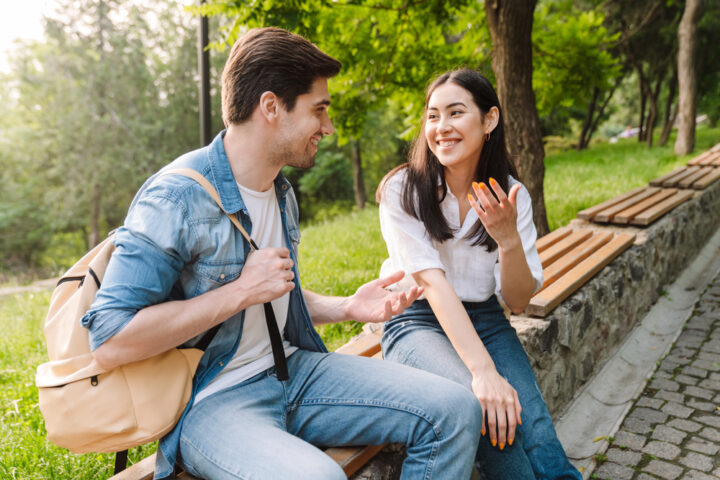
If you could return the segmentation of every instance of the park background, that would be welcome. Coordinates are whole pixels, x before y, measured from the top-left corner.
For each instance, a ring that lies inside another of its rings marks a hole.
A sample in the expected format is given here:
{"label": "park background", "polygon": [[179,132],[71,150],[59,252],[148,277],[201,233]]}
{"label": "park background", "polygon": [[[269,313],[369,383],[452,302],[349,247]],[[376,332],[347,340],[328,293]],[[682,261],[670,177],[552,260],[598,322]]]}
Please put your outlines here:
{"label": "park background", "polygon": [[[210,1],[202,5],[174,0],[59,0],[45,13],[41,38],[16,41],[10,49],[0,83],[0,287],[7,288],[57,276],[122,222],[132,197],[144,180],[178,155],[201,146],[198,92],[198,15],[206,14],[209,25],[211,132],[221,131],[219,77],[231,43],[251,26],[280,26],[302,34],[344,63],[342,73],[329,82],[333,103],[330,113],[338,133],[322,141],[313,170],[285,169],[294,186],[301,210],[300,268],[304,286],[323,293],[345,295],[377,275],[386,251],[379,230],[374,192],[381,177],[404,159],[422,115],[425,86],[434,75],[463,65],[478,69],[497,86],[508,124],[509,146],[523,181],[533,193],[537,229],[543,233],[568,223],[578,211],[639,186],[667,172],[720,141],[720,65],[716,51],[720,40],[720,2],[707,0],[689,25],[696,49],[690,69],[678,70],[679,30],[688,3],[678,0],[545,0],[518,2],[498,8],[496,2],[422,0],[270,0],[251,2]],[[35,367],[46,359],[42,327],[51,293],[41,291],[0,297],[0,478],[96,478],[109,476],[112,461],[105,455],[74,456],[46,442],[33,381]],[[688,102],[679,103],[683,73],[697,83],[689,98],[698,126],[679,135],[675,128]],[[358,332],[360,325],[349,322],[319,329],[332,350]],[[154,449],[152,445],[132,452],[132,459],[140,458]]]}

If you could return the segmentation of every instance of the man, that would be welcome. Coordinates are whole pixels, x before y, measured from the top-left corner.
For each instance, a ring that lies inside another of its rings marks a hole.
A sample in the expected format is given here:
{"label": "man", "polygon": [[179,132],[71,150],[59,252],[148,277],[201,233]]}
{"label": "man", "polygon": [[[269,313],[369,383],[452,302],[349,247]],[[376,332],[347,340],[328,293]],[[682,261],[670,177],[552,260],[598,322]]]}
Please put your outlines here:
{"label": "man", "polygon": [[[165,168],[194,168],[207,178],[219,192],[222,211],[199,184],[180,175],[154,175],[135,196],[124,225],[116,235],[116,248],[93,306],[83,319],[98,363],[107,368],[146,358],[180,345],[195,346],[211,327],[222,325],[203,355],[194,379],[193,398],[175,429],[160,441],[155,478],[171,477],[176,462],[200,478],[323,479],[346,478],[339,466],[314,445],[355,445],[405,442],[408,456],[403,466],[403,479],[469,478],[480,427],[480,408],[472,393],[450,381],[389,362],[328,353],[311,325],[353,319],[363,322],[384,321],[405,309],[421,292],[391,293],[383,288],[401,279],[402,272],[368,283],[349,298],[327,297],[300,289],[297,265],[298,226],[297,205],[292,190],[279,171],[285,165],[310,168],[320,139],[334,131],[327,112],[330,102],[326,80],[339,72],[340,64],[303,38],[276,28],[250,30],[232,49],[222,79],[223,117],[227,127],[209,146],[182,156]],[[280,332],[290,379],[277,378],[263,304],[271,301]],[[250,253],[248,244],[224,214],[236,215],[261,249]]]}

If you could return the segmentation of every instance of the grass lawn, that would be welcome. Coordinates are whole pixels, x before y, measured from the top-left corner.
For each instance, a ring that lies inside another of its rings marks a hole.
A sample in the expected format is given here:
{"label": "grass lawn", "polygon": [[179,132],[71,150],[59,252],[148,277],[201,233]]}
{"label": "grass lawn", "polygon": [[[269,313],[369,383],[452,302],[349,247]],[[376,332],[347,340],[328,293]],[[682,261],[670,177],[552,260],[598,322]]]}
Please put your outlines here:
{"label": "grass lawn", "polygon": [[[0,391],[0,479],[94,479],[110,477],[112,468],[112,455],[90,455],[76,456],[52,445],[46,440],[43,422],[37,404],[37,392],[34,386],[35,367],[46,359],[42,327],[50,296],[49,292],[22,294],[0,298]],[[550,227],[554,229],[569,222],[578,211],[639,186],[685,163],[689,157],[675,158],[670,147],[648,149],[634,140],[629,140],[613,145],[600,145],[583,152],[566,152],[547,157],[546,162],[545,193]],[[380,234],[377,208],[372,206],[363,211],[340,216],[329,221],[303,227],[299,261],[304,286],[320,293],[331,295],[348,295],[361,284],[375,278],[386,255],[385,245]],[[347,322],[342,324],[322,326],[318,329],[332,351],[360,331],[361,324]],[[696,151],[701,152],[720,141],[720,129],[698,129]],[[131,460],[137,461],[155,450],[155,444],[131,451]]]}

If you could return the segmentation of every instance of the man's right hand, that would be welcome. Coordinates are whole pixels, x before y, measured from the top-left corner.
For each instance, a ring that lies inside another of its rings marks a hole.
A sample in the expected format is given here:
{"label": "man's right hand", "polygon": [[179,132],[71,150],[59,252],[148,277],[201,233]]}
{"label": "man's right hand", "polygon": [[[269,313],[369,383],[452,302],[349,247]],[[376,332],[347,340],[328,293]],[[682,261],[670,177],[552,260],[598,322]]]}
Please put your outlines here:
{"label": "man's right hand", "polygon": [[293,266],[288,248],[264,248],[252,252],[248,255],[240,277],[232,283],[244,293],[245,303],[244,308],[250,305],[265,303],[278,298],[295,288]]}

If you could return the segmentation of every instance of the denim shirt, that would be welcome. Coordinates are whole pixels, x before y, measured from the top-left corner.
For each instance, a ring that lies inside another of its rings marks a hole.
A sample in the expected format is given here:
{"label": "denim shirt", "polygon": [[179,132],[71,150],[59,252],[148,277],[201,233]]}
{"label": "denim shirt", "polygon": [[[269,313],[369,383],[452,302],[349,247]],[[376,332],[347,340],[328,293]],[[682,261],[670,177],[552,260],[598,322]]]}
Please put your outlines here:
{"label": "denim shirt", "polygon": [[[224,149],[222,131],[210,145],[179,157],[146,181],[133,200],[123,226],[117,231],[114,241],[116,247],[94,302],[81,321],[89,329],[90,347],[94,350],[123,328],[140,309],[172,299],[189,299],[237,279],[240,274],[250,247],[225,214],[236,214],[246,230],[252,235],[250,218],[240,194]],[[281,174],[273,181],[280,209],[286,244],[290,246],[295,286],[290,295],[288,315],[284,336],[293,345],[306,350],[326,352],[326,348],[314,329],[301,290],[297,265],[297,249],[300,238],[297,203],[290,184]],[[160,441],[155,470],[155,478],[171,477],[177,456],[181,427],[197,392],[208,384],[234,355],[242,335],[244,315],[243,310],[225,321],[203,355],[194,377],[192,396],[178,424]],[[217,189],[222,205],[222,210],[197,182],[181,175],[160,175],[165,169],[192,168],[204,175]],[[190,348],[202,339],[200,335],[183,344]]]}

